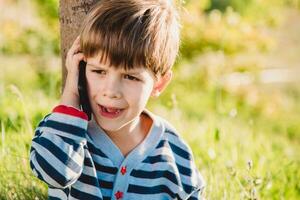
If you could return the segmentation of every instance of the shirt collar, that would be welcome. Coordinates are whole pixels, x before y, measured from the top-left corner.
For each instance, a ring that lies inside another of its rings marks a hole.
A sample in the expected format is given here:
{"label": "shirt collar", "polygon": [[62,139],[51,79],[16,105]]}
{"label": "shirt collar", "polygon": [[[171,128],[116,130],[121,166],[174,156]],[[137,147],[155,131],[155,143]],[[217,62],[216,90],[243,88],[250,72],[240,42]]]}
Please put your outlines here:
{"label": "shirt collar", "polygon": [[116,167],[120,167],[122,165],[126,165],[128,169],[139,163],[147,157],[152,150],[157,146],[164,131],[163,125],[157,116],[147,110],[144,110],[143,113],[147,115],[151,118],[153,122],[151,127],[147,135],[143,141],[126,156],[126,159],[120,150],[97,123],[93,119],[89,122],[88,129],[88,134],[91,139],[91,142],[105,154],[113,163]]}

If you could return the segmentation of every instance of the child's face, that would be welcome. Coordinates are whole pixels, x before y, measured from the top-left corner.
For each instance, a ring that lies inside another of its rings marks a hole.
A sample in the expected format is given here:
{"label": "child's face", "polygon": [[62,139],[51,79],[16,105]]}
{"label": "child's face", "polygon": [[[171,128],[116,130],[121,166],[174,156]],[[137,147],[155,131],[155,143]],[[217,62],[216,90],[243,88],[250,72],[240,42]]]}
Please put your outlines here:
{"label": "child's face", "polygon": [[117,131],[126,126],[130,126],[136,122],[137,122],[142,111],[143,111],[150,96],[154,95],[163,89],[161,81],[156,80],[151,71],[145,68],[136,68],[126,72],[124,69],[117,69],[106,64],[99,63],[99,56],[96,57],[92,57],[87,59],[86,73],[88,86],[88,91],[91,105],[95,120],[101,128],[109,132]]}

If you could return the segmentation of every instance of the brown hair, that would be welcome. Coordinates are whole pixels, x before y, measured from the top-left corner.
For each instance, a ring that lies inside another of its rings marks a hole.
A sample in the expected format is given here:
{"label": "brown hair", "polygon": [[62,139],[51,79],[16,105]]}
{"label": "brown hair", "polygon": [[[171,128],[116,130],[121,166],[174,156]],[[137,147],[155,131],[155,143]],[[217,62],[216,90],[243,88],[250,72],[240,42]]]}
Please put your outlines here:
{"label": "brown hair", "polygon": [[163,75],[171,68],[175,61],[179,47],[179,27],[177,11],[171,0],[101,0],[94,7],[84,20],[81,33],[80,41],[83,54],[87,57],[101,55],[99,62],[105,62],[109,60],[111,66],[118,67],[122,67],[126,69],[130,69],[134,67],[142,66],[150,69],[156,75],[158,74]]}

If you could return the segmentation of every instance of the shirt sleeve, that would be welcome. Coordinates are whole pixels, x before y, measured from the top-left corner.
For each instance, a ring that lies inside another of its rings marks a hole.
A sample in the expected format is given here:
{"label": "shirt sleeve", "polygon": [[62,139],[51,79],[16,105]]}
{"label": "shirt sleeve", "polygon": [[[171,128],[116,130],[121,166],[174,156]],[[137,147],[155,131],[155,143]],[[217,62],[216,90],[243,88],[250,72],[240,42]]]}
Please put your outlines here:
{"label": "shirt sleeve", "polygon": [[188,176],[187,178],[191,185],[190,188],[193,188],[188,191],[186,190],[180,195],[184,198],[181,199],[190,200],[204,200],[204,194],[205,182],[202,176],[196,167],[194,161],[191,165],[192,172],[189,178]]}
{"label": "shirt sleeve", "polygon": [[35,131],[35,135],[32,141],[30,153],[30,165],[33,172],[38,178],[45,182],[50,186],[56,188],[65,188],[74,183],[78,178],[82,172],[84,157],[84,148],[86,144],[86,140],[85,136],[87,129],[87,115],[83,112],[74,108],[63,105],[59,105],[53,109],[52,113],[46,116],[39,124]]}
{"label": "shirt sleeve", "polygon": [[178,192],[180,199],[187,200],[198,200],[203,199],[203,191],[205,186],[205,182],[203,177],[199,171],[194,159],[193,153],[191,147],[180,137],[175,129],[169,125],[166,130],[165,135],[168,139],[170,147],[173,153],[175,160],[175,165],[177,168],[178,178],[178,182],[182,184],[180,184],[180,188]]}
{"label": "shirt sleeve", "polygon": [[194,192],[192,194],[188,199],[189,200],[205,200],[204,196],[203,192],[204,194],[204,187],[203,187],[201,188],[200,188]]}

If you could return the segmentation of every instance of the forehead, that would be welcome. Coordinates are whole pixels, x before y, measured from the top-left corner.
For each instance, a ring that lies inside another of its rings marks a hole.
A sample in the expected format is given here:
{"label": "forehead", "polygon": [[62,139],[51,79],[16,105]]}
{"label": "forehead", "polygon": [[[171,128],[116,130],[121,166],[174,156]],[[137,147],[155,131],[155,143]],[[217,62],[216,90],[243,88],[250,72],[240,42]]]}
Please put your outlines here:
{"label": "forehead", "polygon": [[123,64],[122,63],[119,65],[118,66],[110,64],[113,63],[109,60],[108,56],[107,58],[106,56],[104,60],[101,54],[96,55],[98,56],[92,56],[87,58],[87,61],[88,65],[95,67],[108,68],[113,68],[117,70],[134,72],[138,72],[142,73],[144,71],[149,71],[149,69],[142,65],[134,65],[131,67],[126,66]]}

